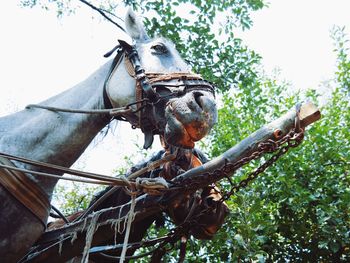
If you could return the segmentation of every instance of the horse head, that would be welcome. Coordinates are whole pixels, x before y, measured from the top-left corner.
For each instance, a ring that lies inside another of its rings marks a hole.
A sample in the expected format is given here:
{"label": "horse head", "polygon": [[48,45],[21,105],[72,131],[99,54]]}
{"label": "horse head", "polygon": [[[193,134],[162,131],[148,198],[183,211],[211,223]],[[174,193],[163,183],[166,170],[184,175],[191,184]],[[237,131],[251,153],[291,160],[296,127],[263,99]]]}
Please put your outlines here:
{"label": "horse head", "polygon": [[[129,114],[124,117],[135,126],[141,128],[145,135],[145,149],[152,144],[154,134],[160,134],[166,143],[185,148],[193,148],[195,142],[203,138],[210,130],[217,121],[217,111],[213,85],[192,72],[180,55],[172,42],[161,37],[150,38],[147,34],[142,23],[133,11],[129,10],[126,16],[125,22],[128,35],[132,38],[133,42],[132,46],[120,40],[121,45],[128,55],[123,58],[125,64],[119,63],[117,68],[112,72],[106,89],[112,105],[117,108],[145,98],[150,99],[131,107],[142,108],[137,114]],[[137,83],[142,86],[146,85],[146,88],[135,89]],[[115,88],[125,82],[125,89]],[[144,95],[138,97],[138,92]],[[141,72],[137,76],[137,71]]]}
{"label": "horse head", "polygon": [[[188,194],[185,193],[180,199],[175,200],[169,205],[168,210],[169,215],[177,226],[186,222],[191,222],[191,227],[188,233],[199,239],[212,239],[223,224],[225,219],[229,213],[229,209],[226,203],[222,199],[221,190],[214,184],[213,184],[198,190],[194,193]],[[178,158],[171,162],[167,163],[163,166],[162,177],[168,180],[171,180],[179,174],[191,168],[197,167],[208,161],[204,154],[196,148],[192,150],[181,149],[177,151]]]}

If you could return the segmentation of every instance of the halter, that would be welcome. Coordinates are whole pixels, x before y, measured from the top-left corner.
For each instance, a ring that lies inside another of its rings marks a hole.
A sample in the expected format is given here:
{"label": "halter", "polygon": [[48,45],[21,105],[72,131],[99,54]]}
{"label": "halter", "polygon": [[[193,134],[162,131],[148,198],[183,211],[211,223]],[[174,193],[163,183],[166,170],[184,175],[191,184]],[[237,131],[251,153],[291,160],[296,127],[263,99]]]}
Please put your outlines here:
{"label": "halter", "polygon": [[[129,44],[122,40],[118,40],[119,44],[104,56],[108,57],[117,50],[117,54],[114,59],[104,84],[104,92],[108,98],[107,85],[114,71],[120,64],[124,57],[126,69],[130,76],[136,80],[135,94],[135,103],[137,106],[137,110],[130,114],[116,117],[117,119],[130,122],[133,128],[140,128],[145,136],[144,149],[149,148],[153,142],[153,136],[157,134],[162,134],[162,128],[159,124],[156,117],[156,112],[157,106],[165,106],[167,101],[172,98],[180,97],[191,91],[204,91],[212,93],[215,98],[215,88],[213,84],[205,80],[199,75],[189,72],[156,73],[146,72],[141,65],[140,59],[136,47]],[[105,106],[112,107],[110,98],[107,103],[105,98]]]}

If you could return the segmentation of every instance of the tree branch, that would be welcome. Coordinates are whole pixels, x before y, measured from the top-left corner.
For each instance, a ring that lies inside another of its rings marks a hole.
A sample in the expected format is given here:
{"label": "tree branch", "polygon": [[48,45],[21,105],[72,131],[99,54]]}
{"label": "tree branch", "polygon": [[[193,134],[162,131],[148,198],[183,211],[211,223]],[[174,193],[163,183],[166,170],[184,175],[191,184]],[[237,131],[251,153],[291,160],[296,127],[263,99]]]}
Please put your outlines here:
{"label": "tree branch", "polygon": [[117,26],[120,29],[124,32],[126,32],[124,28],[120,25],[114,21],[105,14],[105,11],[99,8],[84,0],[78,0],[88,6],[99,13],[100,14],[106,19],[110,22]]}

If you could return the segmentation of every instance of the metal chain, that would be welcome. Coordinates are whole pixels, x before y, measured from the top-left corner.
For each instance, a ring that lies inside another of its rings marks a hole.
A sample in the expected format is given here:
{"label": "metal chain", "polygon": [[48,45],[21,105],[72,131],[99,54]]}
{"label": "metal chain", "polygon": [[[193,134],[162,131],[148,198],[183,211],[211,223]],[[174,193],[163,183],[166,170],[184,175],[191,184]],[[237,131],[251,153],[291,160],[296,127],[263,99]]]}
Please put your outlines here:
{"label": "metal chain", "polygon": [[[243,158],[234,164],[228,163],[222,168],[221,173],[224,173],[224,177],[228,179],[231,185],[231,189],[227,193],[223,194],[222,201],[228,200],[231,196],[239,191],[243,188],[247,187],[248,184],[259,176],[263,172],[269,167],[275,163],[281,156],[287,153],[290,148],[297,147],[302,141],[304,136],[304,132],[301,128],[299,132],[297,132],[293,129],[287,134],[278,141],[274,141],[270,139],[265,142],[260,143],[257,151],[253,152],[250,156]],[[272,156],[264,163],[252,172],[247,175],[247,177],[236,184],[233,184],[229,176],[232,171],[236,170],[251,161],[261,156],[265,153],[270,153],[278,151]],[[215,174],[218,171],[214,171]]]}
{"label": "metal chain", "polygon": [[[294,129],[277,141],[268,140],[259,144],[258,149],[249,156],[243,158],[235,163],[226,163],[222,169],[215,171],[210,174],[222,173],[228,180],[231,173],[249,162],[262,156],[263,154],[277,152],[263,164],[254,171],[248,174],[248,176],[237,184],[232,186],[231,190],[223,195],[222,200],[223,201],[227,200],[232,195],[236,193],[243,188],[244,188],[260,174],[273,164],[291,148],[297,147],[302,141],[304,136],[304,132],[301,128],[298,132]],[[198,226],[198,221],[202,215],[204,215],[213,209],[208,207],[209,208],[204,209],[198,213],[193,215],[182,223],[169,231],[165,236],[149,241],[145,241],[133,244],[133,248],[146,247],[159,243],[158,247],[148,253],[137,256],[133,258],[139,258],[159,251],[163,249],[166,251],[172,250],[176,242],[178,242],[183,235],[188,235],[188,234],[193,226]],[[170,248],[165,248],[166,244],[170,244]]]}
{"label": "metal chain", "polygon": [[[223,168],[207,174],[210,176],[214,176],[219,173],[228,179],[232,186],[230,191],[224,194],[223,193],[222,201],[226,200],[243,188],[245,188],[249,183],[255,179],[270,166],[274,163],[291,148],[297,147],[302,141],[304,136],[304,132],[300,127],[298,132],[294,129],[280,139],[276,141],[270,139],[258,145],[258,150],[254,152],[249,156],[243,158],[235,163],[226,163]],[[201,216],[204,215],[212,209],[208,207],[205,209],[187,219],[181,224],[169,231],[167,235],[158,240],[162,240],[157,248],[152,252],[154,253],[164,248],[166,244],[170,244],[173,246],[184,234],[188,235],[189,231],[194,225],[198,226],[198,221]],[[253,160],[257,159],[266,153],[272,153],[277,151],[277,153],[275,154],[264,163],[251,173],[249,173],[247,177],[234,186],[229,176],[234,171]],[[166,251],[173,249],[171,248]]]}
{"label": "metal chain", "polygon": [[[235,163],[226,163],[223,168],[208,174],[210,176],[214,176],[218,173],[223,174],[229,181],[232,186],[230,191],[224,194],[220,201],[225,201],[240,190],[246,187],[249,183],[255,179],[263,172],[274,163],[291,148],[297,147],[302,141],[304,136],[304,131],[300,127],[298,132],[294,129],[277,141],[274,141],[270,139],[258,145],[258,150],[254,152],[249,156],[243,158]],[[247,175],[248,176],[237,184],[233,184],[229,176],[234,171],[253,160],[257,159],[266,153],[272,153],[277,151],[277,153],[272,156],[255,170]],[[198,227],[198,221],[201,216],[204,215],[212,209],[209,207],[192,216],[179,225],[174,228],[167,234],[167,236],[173,245],[184,234],[188,234],[192,226],[197,225]],[[156,250],[161,249],[164,245],[164,241]]]}

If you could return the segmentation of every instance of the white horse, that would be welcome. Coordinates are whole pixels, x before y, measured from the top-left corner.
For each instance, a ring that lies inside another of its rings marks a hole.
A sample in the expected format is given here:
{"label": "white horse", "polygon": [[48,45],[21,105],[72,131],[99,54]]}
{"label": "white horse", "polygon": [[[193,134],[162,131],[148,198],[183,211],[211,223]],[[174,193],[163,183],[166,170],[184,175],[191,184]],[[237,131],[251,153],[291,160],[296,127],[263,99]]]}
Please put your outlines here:
{"label": "white horse", "polygon": [[[4,153],[43,162],[69,167],[76,161],[96,135],[110,122],[110,117],[105,115],[74,114],[35,108],[29,108],[22,111],[0,118],[0,153]],[[72,88],[41,103],[48,106],[89,110],[94,109],[106,109],[107,104],[116,107],[124,106],[135,101],[135,89],[136,81],[128,72],[123,60],[111,73],[106,86],[105,83],[113,61],[109,61],[85,80]],[[179,146],[193,147],[193,142],[199,140],[207,134],[216,121],[217,115],[213,92],[203,90],[190,90],[179,96],[173,97],[166,101],[162,108],[164,120],[159,119],[159,129],[163,134],[166,141]],[[0,184],[0,258],[2,262],[15,262],[24,255],[44,231],[47,218],[44,218],[44,225],[39,219]],[[162,38],[150,39],[145,32],[143,24],[131,10],[127,14],[125,21],[127,31],[133,40],[142,65],[146,72],[170,73],[177,72],[189,72],[188,65],[183,61],[171,42]],[[50,200],[58,179],[47,178],[28,173],[25,175],[38,186]],[[33,171],[46,172],[50,170],[12,160],[16,167],[23,168]]]}

